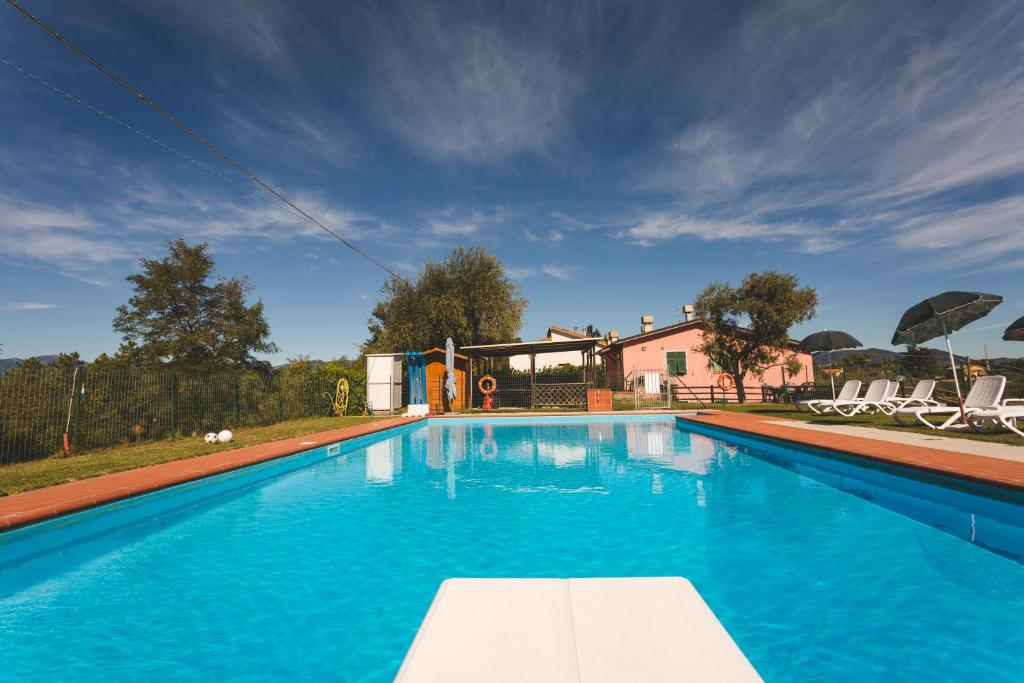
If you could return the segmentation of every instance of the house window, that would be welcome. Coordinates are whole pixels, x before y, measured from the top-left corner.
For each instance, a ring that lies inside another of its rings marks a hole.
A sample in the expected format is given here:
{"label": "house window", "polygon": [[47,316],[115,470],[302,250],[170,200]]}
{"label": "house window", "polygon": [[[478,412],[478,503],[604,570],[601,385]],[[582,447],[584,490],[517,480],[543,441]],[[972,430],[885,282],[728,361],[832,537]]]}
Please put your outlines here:
{"label": "house window", "polygon": [[685,351],[668,351],[666,353],[668,374],[674,376],[687,375],[687,359]]}

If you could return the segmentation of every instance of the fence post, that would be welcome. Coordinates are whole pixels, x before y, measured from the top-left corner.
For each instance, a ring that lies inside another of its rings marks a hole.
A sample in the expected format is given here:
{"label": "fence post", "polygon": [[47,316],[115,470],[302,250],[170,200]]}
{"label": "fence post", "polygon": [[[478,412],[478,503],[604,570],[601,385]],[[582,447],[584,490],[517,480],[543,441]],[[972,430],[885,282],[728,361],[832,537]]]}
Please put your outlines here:
{"label": "fence post", "polygon": [[172,371],[170,378],[170,405],[171,435],[175,439],[178,435],[178,415],[177,404],[178,386],[177,373]]}
{"label": "fence post", "polygon": [[233,377],[232,386],[232,399],[234,419],[234,427],[238,426],[240,421],[239,398],[239,389],[238,376],[236,373]]}
{"label": "fence post", "polygon": [[71,442],[73,447],[77,448],[79,444],[80,426],[80,413],[82,390],[84,383],[84,377],[85,371],[84,367],[79,367],[75,375],[75,381],[73,385],[73,429],[71,437]]}
{"label": "fence post", "polygon": [[715,402],[715,388],[714,384],[709,386],[710,392],[710,403],[713,405]]}

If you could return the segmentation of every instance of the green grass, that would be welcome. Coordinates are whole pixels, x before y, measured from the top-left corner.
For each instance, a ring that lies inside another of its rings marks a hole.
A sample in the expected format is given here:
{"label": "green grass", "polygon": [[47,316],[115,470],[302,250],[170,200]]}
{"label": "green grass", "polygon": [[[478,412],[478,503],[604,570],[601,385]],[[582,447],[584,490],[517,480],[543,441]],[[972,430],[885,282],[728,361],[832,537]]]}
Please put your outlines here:
{"label": "green grass", "polygon": [[163,440],[91,450],[83,453],[67,456],[62,455],[21,463],[0,466],[0,496],[159,463],[190,458],[226,450],[265,443],[338,428],[360,424],[386,418],[353,416],[349,417],[322,417],[291,420],[264,427],[249,427],[237,429],[232,443],[208,445],[204,442],[202,436]]}
{"label": "green grass", "polygon": [[954,438],[964,438],[995,443],[1002,443],[1024,447],[1024,438],[1008,432],[985,434],[970,431],[948,430],[939,431],[930,429],[924,426],[904,427],[897,424],[891,416],[871,414],[860,414],[853,417],[846,417],[835,415],[822,415],[798,411],[790,405],[749,403],[744,405],[732,404],[720,404],[701,406],[694,404],[675,403],[674,408],[683,410],[704,408],[724,410],[800,420],[813,424],[832,425],[849,425],[907,432],[907,431],[934,436],[944,436]]}

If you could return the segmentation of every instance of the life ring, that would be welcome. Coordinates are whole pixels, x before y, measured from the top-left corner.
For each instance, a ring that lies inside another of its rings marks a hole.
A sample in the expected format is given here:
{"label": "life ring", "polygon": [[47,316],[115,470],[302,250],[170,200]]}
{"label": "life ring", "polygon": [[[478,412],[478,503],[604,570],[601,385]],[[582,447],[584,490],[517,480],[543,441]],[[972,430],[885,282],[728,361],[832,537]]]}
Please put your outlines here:
{"label": "life ring", "polygon": [[484,438],[480,443],[478,448],[481,459],[489,461],[493,460],[497,457],[498,449],[496,442],[493,438]]}
{"label": "life ring", "polygon": [[[478,380],[478,387],[481,393],[488,396],[494,393],[497,387],[497,382],[491,375],[485,375]],[[490,382],[490,388],[488,389],[484,387],[485,382]]]}
{"label": "life ring", "polygon": [[722,373],[717,380],[717,385],[722,391],[727,392],[731,390],[735,385],[735,379],[730,373]]}

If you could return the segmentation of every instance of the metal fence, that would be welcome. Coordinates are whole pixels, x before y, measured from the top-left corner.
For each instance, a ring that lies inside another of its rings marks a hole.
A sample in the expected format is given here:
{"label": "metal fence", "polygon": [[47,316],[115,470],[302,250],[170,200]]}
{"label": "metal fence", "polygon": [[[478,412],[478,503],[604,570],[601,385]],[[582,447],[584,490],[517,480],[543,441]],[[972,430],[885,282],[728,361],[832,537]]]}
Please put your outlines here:
{"label": "metal fence", "polygon": [[[58,453],[66,446],[79,450],[248,426],[266,425],[289,419],[329,415],[337,379],[346,373],[318,373],[306,376],[282,372],[191,373],[151,370],[51,366],[35,368],[17,368],[0,376],[0,464],[36,459]],[[349,413],[362,413],[365,398],[365,380],[350,379]]]}
{"label": "metal fence", "polygon": [[[581,366],[571,366],[563,368],[548,368],[536,371],[536,385],[531,387],[531,373],[506,369],[477,374],[474,383],[484,374],[488,374],[495,379],[497,387],[492,396],[492,405],[494,409],[509,408],[578,408],[586,406],[587,389],[593,387],[587,380],[585,368]],[[474,386],[473,391],[473,408],[483,407],[484,395]]]}

